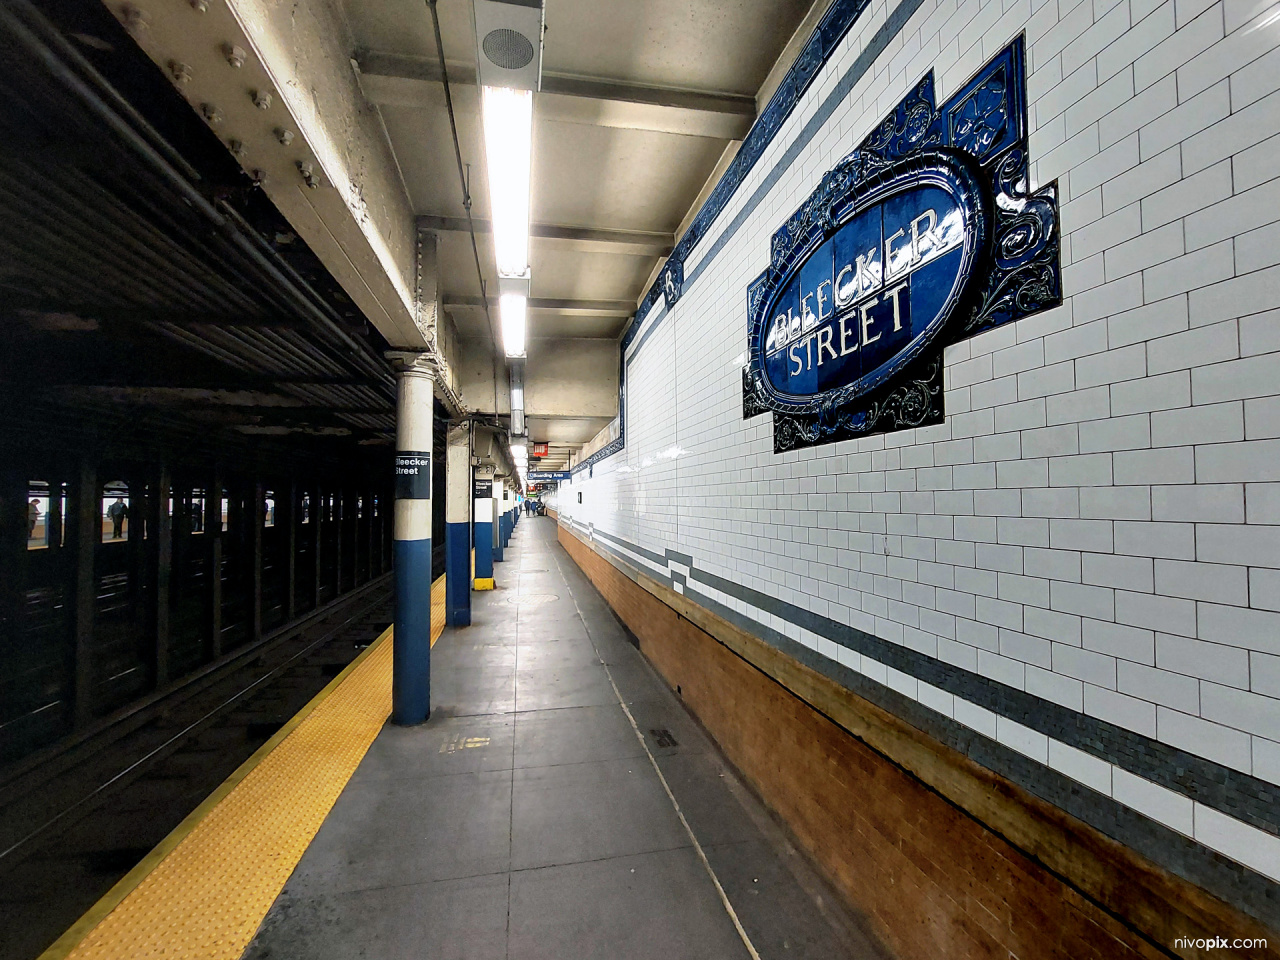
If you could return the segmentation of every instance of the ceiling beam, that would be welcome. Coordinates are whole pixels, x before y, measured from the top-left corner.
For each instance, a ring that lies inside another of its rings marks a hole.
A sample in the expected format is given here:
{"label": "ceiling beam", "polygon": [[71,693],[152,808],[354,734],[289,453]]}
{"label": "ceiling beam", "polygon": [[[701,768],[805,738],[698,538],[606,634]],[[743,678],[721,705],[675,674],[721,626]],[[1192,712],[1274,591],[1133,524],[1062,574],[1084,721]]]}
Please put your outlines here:
{"label": "ceiling beam", "polygon": [[175,396],[185,392],[195,395],[201,392],[212,394],[262,393],[283,392],[289,403],[306,403],[286,391],[290,387],[306,388],[353,387],[369,388],[388,398],[388,406],[394,406],[394,399],[384,392],[384,384],[364,378],[301,376],[297,378],[247,375],[238,371],[210,376],[207,371],[177,372],[156,371],[156,376],[143,375],[122,377],[109,376],[91,369],[82,376],[42,373],[40,388],[49,390],[132,391],[140,395],[147,391],[168,392]]}
{"label": "ceiling beam", "polygon": [[[530,311],[541,311],[572,315],[630,317],[635,311],[635,302],[630,300],[546,298],[530,297],[526,305]],[[479,308],[483,306],[483,300],[480,296],[444,295],[443,305],[446,309],[450,308],[469,307]],[[499,302],[497,297],[489,297],[489,305],[496,308]]]}
{"label": "ceiling beam", "polygon": [[[544,72],[536,107],[540,118],[553,121],[652,131],[736,141],[744,138],[756,116],[756,99],[751,96],[653,86],[608,79],[599,79]],[[438,62],[433,59],[359,50],[354,61],[364,95],[378,106],[424,106],[438,103],[441,76]],[[448,67],[451,84],[476,84],[475,69],[468,63],[450,63]]]}
{"label": "ceiling beam", "polygon": [[[670,233],[589,228],[540,223],[530,224],[530,234],[533,238],[567,243],[578,248],[594,252],[663,256],[669,255],[674,245],[674,235]],[[417,219],[418,229],[451,232],[469,232],[469,226],[466,218],[437,215],[419,215]],[[477,232],[492,233],[491,220],[477,218],[473,221]]]}

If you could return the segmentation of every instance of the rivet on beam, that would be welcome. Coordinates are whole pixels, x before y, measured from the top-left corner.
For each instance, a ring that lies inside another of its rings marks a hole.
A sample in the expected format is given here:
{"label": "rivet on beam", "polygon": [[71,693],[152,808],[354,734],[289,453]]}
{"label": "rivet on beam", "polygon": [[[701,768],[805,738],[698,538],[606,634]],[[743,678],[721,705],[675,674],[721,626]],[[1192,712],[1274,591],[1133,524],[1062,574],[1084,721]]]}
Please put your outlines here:
{"label": "rivet on beam", "polygon": [[241,48],[229,43],[223,45],[223,52],[229,65],[238,69],[244,65],[247,55],[246,51]]}
{"label": "rivet on beam", "polygon": [[318,174],[315,173],[313,164],[309,161],[299,161],[297,165],[300,173],[307,186],[312,189],[316,189],[321,185],[322,181]]}
{"label": "rivet on beam", "polygon": [[272,103],[272,96],[270,92],[265,90],[256,90],[251,92],[251,96],[254,104],[258,109],[263,110],[269,109]]}
{"label": "rivet on beam", "polygon": [[146,30],[150,24],[145,12],[131,4],[125,4],[121,9],[124,23],[129,32],[135,36]]}
{"label": "rivet on beam", "polygon": [[197,13],[205,13],[208,9],[208,4],[207,0],[189,0],[191,6]]}
{"label": "rivet on beam", "polygon": [[221,122],[223,116],[212,103],[202,103],[201,108],[202,115],[209,123],[215,125]]}
{"label": "rivet on beam", "polygon": [[243,142],[237,139],[232,139],[228,141],[228,147],[233,155],[241,159],[245,154],[245,150]]}
{"label": "rivet on beam", "polygon": [[190,68],[187,64],[174,60],[170,60],[168,66],[171,78],[175,83],[182,84],[188,83],[192,78],[192,72]]}
{"label": "rivet on beam", "polygon": [[274,132],[277,139],[282,145],[287,146],[291,144],[294,138],[293,132],[283,128],[276,128]]}

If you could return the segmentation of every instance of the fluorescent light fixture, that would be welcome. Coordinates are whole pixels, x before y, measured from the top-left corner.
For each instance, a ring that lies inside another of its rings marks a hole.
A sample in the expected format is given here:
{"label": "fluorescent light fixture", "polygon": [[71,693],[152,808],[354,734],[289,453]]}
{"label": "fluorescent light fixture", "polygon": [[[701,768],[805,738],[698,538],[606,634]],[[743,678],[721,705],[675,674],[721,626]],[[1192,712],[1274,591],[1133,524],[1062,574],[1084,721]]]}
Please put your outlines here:
{"label": "fluorescent light fixture", "polygon": [[512,277],[525,275],[529,266],[529,234],[532,134],[532,91],[499,87],[483,86],[482,109],[494,244],[499,275]]}
{"label": "fluorescent light fixture", "polygon": [[524,357],[526,353],[526,332],[527,298],[518,294],[502,294],[499,301],[504,351],[506,356],[510,358]]}

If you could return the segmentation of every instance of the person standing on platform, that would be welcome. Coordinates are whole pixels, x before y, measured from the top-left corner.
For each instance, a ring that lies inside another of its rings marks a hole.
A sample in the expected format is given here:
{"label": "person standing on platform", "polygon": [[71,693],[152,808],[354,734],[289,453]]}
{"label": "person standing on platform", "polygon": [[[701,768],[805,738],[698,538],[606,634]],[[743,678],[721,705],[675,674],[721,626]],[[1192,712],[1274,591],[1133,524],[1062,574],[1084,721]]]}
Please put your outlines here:
{"label": "person standing on platform", "polygon": [[34,530],[40,515],[39,501],[34,498],[29,501],[27,511],[28,533],[28,540],[34,535]]}
{"label": "person standing on platform", "polygon": [[108,516],[112,524],[112,533],[111,540],[120,539],[123,534],[123,527],[125,519],[128,517],[128,509],[122,497],[117,497],[115,501],[108,507]]}

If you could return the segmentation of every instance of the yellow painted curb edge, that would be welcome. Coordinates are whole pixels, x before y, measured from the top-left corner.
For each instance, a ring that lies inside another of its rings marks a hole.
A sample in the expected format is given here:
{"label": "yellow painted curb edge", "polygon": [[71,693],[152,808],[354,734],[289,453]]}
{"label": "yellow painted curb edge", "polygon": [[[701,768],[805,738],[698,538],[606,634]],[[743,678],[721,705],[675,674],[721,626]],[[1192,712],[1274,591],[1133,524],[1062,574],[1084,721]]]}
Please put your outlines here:
{"label": "yellow painted curb edge", "polygon": [[119,881],[70,928],[41,955],[37,960],[62,960],[153,871],[156,866],[191,833],[198,824],[223,799],[312,712],[381,644],[391,636],[393,628],[389,627],[349,664],[321,691],[243,763],[176,827],[141,861]]}
{"label": "yellow painted curb edge", "polygon": [[[64,960],[117,907],[155,870],[158,865],[190,835],[204,818],[220,803],[366,660],[392,636],[393,628],[388,626],[379,637],[355,658],[281,728],[248,758],[136,865],[39,956],[38,960]],[[443,631],[443,621],[437,626],[433,602],[432,646]],[[432,586],[433,598],[438,589],[443,593],[444,579],[442,575]]]}

